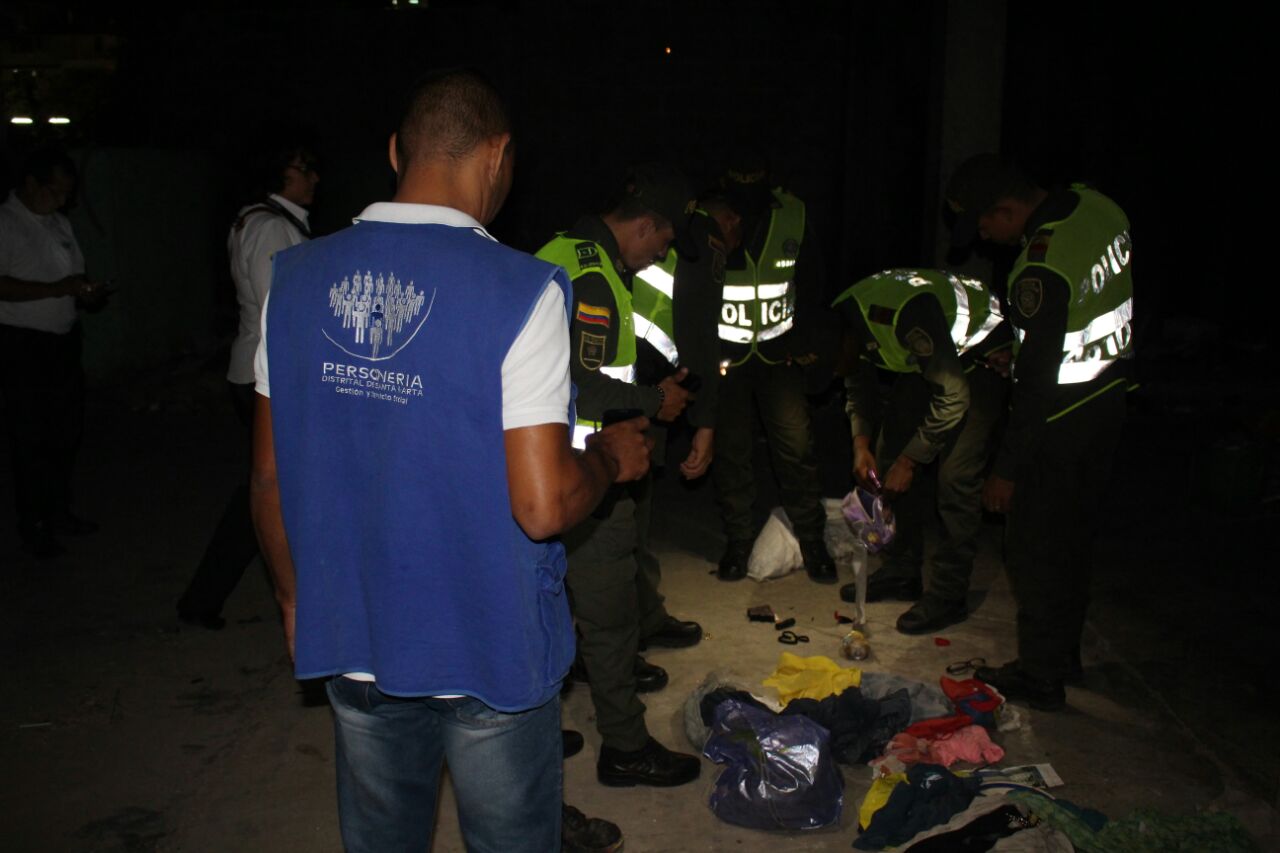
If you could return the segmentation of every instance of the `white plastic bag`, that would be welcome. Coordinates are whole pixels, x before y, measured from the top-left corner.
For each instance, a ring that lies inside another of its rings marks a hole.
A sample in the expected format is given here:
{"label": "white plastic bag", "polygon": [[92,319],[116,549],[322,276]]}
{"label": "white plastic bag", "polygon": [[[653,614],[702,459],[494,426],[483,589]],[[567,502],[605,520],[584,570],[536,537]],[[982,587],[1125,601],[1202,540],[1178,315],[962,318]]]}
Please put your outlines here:
{"label": "white plastic bag", "polygon": [[758,581],[781,577],[803,566],[803,560],[799,544],[784,510],[779,507],[773,510],[754,543],[748,562],[748,576]]}

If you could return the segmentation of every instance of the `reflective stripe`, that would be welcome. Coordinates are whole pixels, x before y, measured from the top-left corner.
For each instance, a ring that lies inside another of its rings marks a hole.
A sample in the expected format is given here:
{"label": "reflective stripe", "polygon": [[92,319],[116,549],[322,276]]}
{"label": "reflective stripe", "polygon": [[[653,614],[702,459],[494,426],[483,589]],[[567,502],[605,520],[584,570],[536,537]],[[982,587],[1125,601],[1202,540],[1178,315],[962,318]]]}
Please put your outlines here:
{"label": "reflective stripe", "polygon": [[719,338],[725,341],[735,343],[750,343],[753,337],[753,331],[749,328],[743,328],[736,326],[723,324],[719,324],[718,328],[719,332]]}
{"label": "reflective stripe", "polygon": [[771,340],[780,336],[791,329],[794,324],[794,315],[788,318],[777,325],[766,329],[760,332],[757,336],[757,340],[761,342]]}
{"label": "reflective stripe", "polygon": [[573,448],[579,450],[585,450],[587,437],[597,431],[598,424],[594,422],[580,421],[574,425],[571,442]]}
{"label": "reflective stripe", "polygon": [[956,302],[956,311],[951,331],[951,337],[959,352],[963,353],[966,344],[966,338],[970,320],[969,299],[966,286],[956,276],[948,274],[948,279],[953,289]]}
{"label": "reflective stripe", "polygon": [[1132,320],[1133,302],[1132,296],[1115,309],[1092,320],[1086,328],[1077,332],[1070,332],[1065,335],[1063,345],[1064,351],[1081,349],[1091,342],[1107,337],[1129,324]]}
{"label": "reflective stripe", "polygon": [[672,275],[658,265],[654,264],[637,273],[636,276],[663,294],[669,299],[673,298],[673,291],[674,279]]}
{"label": "reflective stripe", "polygon": [[961,353],[975,346],[987,337],[993,330],[999,326],[1003,319],[999,312],[999,306],[997,298],[989,293],[990,305],[990,313],[982,326],[965,343]]}
{"label": "reflective stripe", "polygon": [[600,367],[598,371],[614,379],[634,384],[635,380],[635,364],[613,367],[607,366]]}
{"label": "reflective stripe", "polygon": [[1073,384],[1087,382],[1093,379],[1099,375],[1117,359],[1111,358],[1086,361],[1069,362],[1061,364],[1058,373],[1058,384]]}
{"label": "reflective stripe", "polygon": [[678,351],[675,343],[661,328],[638,313],[633,313],[634,332],[637,340],[644,339],[656,348],[673,366],[678,364]]}
{"label": "reflective stripe", "polygon": [[755,287],[747,285],[724,285],[722,295],[724,301],[738,302],[747,301],[754,301],[756,298]]}
{"label": "reflective stripe", "polygon": [[778,299],[786,296],[790,288],[790,282],[762,284],[757,286],[758,299]]}

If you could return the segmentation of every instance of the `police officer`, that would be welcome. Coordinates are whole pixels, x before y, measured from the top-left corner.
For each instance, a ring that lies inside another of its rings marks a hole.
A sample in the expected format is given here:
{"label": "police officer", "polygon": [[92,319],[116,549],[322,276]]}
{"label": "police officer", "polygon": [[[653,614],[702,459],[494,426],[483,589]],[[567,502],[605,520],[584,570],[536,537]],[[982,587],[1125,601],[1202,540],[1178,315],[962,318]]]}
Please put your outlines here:
{"label": "police officer", "polygon": [[783,506],[800,543],[805,568],[814,582],[835,583],[836,567],[823,541],[825,518],[815,460],[810,415],[805,394],[805,369],[818,359],[817,333],[826,301],[822,260],[807,223],[804,202],[781,188],[771,188],[765,159],[754,151],[736,153],[723,183],[742,221],[743,244],[728,256],[718,333],[727,372],[721,386],[717,420],[718,450],[713,477],[728,544],[719,564],[718,577],[724,581],[745,578],[748,558],[757,532],[752,514],[756,490],[752,464],[753,424],[757,410],[764,427]]}
{"label": "police officer", "polygon": [[[867,598],[871,601],[892,598],[918,601],[897,620],[897,630],[907,634],[929,633],[967,618],[966,600],[980,526],[982,478],[991,452],[992,436],[1006,401],[1007,381],[992,365],[1006,365],[1012,339],[994,295],[978,280],[939,270],[892,269],[861,279],[833,303],[846,322],[847,407],[853,436],[854,475],[861,486],[874,490],[883,479],[883,493],[892,503],[898,529],[880,569],[868,580]],[[926,570],[927,588],[922,597],[923,530],[932,514],[922,487],[912,488],[917,473],[936,462],[937,508],[945,532]],[[874,456],[870,444],[881,394],[876,367],[896,374]],[[842,599],[856,600],[854,583],[841,588]]]}
{"label": "police officer", "polygon": [[[700,775],[699,758],[670,751],[649,735],[637,689],[637,674],[653,689],[666,683],[666,672],[639,659],[638,645],[691,646],[702,639],[699,624],[677,620],[667,613],[657,589],[657,560],[641,565],[636,556],[647,522],[652,480],[647,479],[607,497],[593,516],[563,536],[569,560],[567,579],[580,632],[579,649],[588,675],[602,744],[597,765],[598,780],[612,786],[685,784]],[[646,332],[649,321],[635,315],[633,274],[665,256],[678,228],[683,229],[695,203],[683,175],[662,164],[650,164],[634,169],[619,200],[602,216],[585,216],[538,251],[538,257],[565,267],[573,283],[570,372],[578,391],[574,444],[581,447],[610,410],[637,410],[658,421],[671,422],[680,415],[693,395],[680,385],[689,372],[684,367],[652,384],[637,384],[637,321]]]}
{"label": "police officer", "polygon": [[1010,698],[1026,700],[1034,709],[1056,710],[1065,706],[1064,680],[1080,676],[1079,643],[1088,602],[1092,546],[1098,527],[1097,491],[1106,485],[1125,416],[1125,390],[1130,386],[1133,317],[1132,252],[1128,218],[1114,201],[1080,183],[1051,193],[1033,183],[1013,164],[995,155],[978,155],[960,165],[947,187],[948,203],[957,216],[952,242],[963,246],[976,235],[993,243],[1022,247],[1009,278],[1009,314],[1020,346],[1016,352],[1010,421],[982,498],[987,510],[1008,514],[1006,556],[1017,607],[1018,658],[998,668],[981,667],[976,674]]}

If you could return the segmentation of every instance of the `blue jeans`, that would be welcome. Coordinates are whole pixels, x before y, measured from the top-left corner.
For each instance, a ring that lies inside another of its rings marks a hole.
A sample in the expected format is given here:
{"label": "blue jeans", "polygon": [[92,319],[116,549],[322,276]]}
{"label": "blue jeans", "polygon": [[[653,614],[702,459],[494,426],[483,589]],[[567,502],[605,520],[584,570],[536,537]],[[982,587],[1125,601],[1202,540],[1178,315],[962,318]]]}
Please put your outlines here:
{"label": "blue jeans", "polygon": [[559,696],[538,708],[515,714],[502,713],[471,697],[452,699],[394,697],[381,692],[374,683],[334,677],[327,687],[335,718],[337,786],[341,832],[346,851],[381,853],[430,849],[441,765],[448,764],[458,805],[460,827],[468,851],[536,851],[542,853],[561,850],[562,751]]}

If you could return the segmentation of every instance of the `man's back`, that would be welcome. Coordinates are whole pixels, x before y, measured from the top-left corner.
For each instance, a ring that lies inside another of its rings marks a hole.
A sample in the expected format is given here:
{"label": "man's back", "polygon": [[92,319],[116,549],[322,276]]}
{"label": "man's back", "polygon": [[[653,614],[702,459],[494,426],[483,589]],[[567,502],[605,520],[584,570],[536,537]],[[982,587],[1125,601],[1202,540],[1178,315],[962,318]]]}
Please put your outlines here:
{"label": "man's back", "polygon": [[[505,456],[492,452],[503,431],[503,359],[557,269],[502,246],[446,209],[414,205],[386,205],[417,216],[414,221],[368,221],[278,256],[267,330],[276,453],[287,530],[299,584],[297,664],[299,678],[355,672],[374,674],[383,692],[406,695],[474,694],[496,709],[527,707],[554,692],[573,652],[567,609],[559,584],[564,568],[561,546],[530,541],[512,519]],[[391,282],[395,293],[411,285],[426,298],[408,302],[401,332],[377,350],[328,303],[329,288],[355,265]],[[493,648],[512,650],[494,657]]]}

